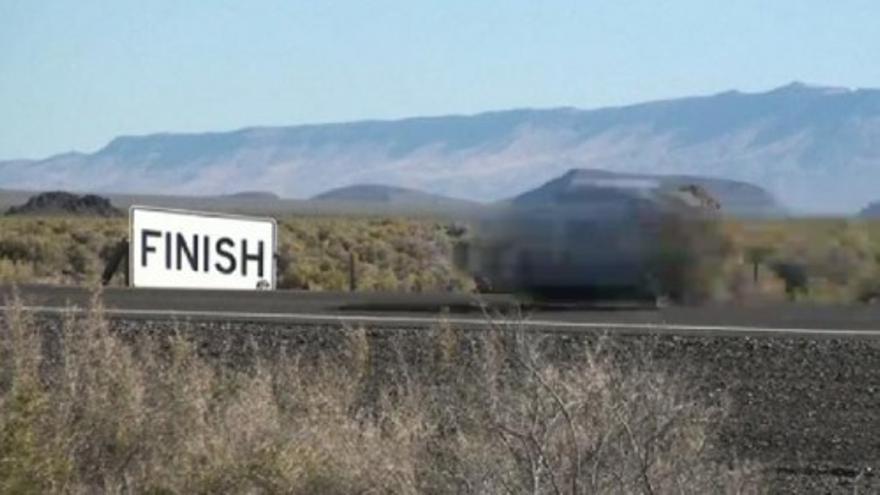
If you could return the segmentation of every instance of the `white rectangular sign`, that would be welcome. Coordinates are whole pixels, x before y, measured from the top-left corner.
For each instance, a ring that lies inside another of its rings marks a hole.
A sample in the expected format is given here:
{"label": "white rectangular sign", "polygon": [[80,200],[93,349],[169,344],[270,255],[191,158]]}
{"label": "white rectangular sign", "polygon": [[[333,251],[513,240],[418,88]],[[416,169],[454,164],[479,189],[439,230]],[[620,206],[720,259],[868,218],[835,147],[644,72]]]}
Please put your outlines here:
{"label": "white rectangular sign", "polygon": [[250,217],[136,206],[130,208],[130,242],[129,259],[130,283],[132,287],[221,289],[275,289],[275,274],[276,224],[274,219]]}

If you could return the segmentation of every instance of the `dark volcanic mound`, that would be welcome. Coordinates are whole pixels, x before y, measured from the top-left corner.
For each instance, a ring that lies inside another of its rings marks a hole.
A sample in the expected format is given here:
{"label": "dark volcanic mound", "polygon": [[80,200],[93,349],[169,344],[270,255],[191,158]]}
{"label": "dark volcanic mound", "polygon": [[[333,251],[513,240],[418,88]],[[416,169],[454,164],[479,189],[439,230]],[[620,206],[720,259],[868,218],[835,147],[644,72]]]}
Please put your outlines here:
{"label": "dark volcanic mound", "polygon": [[123,215],[119,209],[113,207],[109,199],[100,196],[89,194],[83,196],[61,191],[41,193],[33,196],[23,205],[10,207],[6,215],[73,215],[107,217],[118,217]]}

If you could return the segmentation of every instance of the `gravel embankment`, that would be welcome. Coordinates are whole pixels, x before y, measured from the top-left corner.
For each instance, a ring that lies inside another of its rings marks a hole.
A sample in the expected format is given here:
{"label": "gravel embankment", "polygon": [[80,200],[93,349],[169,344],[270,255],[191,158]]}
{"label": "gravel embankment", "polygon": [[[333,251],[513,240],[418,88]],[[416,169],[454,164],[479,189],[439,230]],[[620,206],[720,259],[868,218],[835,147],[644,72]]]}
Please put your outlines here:
{"label": "gravel embankment", "polygon": [[[858,484],[858,493],[872,493],[880,490],[880,482],[875,473],[880,473],[880,340],[828,338],[635,336],[613,336],[610,340],[622,357],[646,348],[656,366],[681,375],[708,397],[728,397],[731,402],[729,418],[718,428],[721,450],[731,459],[758,461],[766,467],[771,493],[854,493],[854,486]],[[196,322],[183,324],[166,321],[130,320],[117,319],[112,322],[113,328],[125,334],[131,333],[180,331],[193,336],[205,354],[221,354],[238,349],[260,349],[271,354],[293,346],[305,346],[316,351],[333,345],[340,328],[240,322]],[[550,344],[561,349],[575,349],[596,334],[569,335],[549,334]],[[405,339],[417,331],[403,329],[378,331],[371,335],[380,342],[392,334]]]}

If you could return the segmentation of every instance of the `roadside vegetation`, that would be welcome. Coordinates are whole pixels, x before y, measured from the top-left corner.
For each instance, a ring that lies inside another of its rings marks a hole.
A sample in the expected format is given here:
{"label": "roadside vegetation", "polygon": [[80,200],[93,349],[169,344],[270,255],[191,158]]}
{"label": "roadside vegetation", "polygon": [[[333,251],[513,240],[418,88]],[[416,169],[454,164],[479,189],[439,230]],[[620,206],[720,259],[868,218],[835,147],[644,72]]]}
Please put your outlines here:
{"label": "roadside vegetation", "polygon": [[[467,275],[455,269],[451,262],[455,231],[443,222],[394,218],[290,217],[279,220],[279,287],[312,290],[349,290],[351,266],[353,261],[356,288],[360,290],[415,291],[471,291],[474,283]],[[99,280],[105,265],[119,241],[127,236],[127,219],[114,219],[73,217],[0,217],[0,283],[43,283],[93,285]],[[123,276],[116,276],[113,284],[122,284]]]}
{"label": "roadside vegetation", "polygon": [[732,223],[727,226],[728,235],[735,247],[734,256],[727,260],[724,278],[724,297],[740,300],[762,300],[787,299],[822,303],[845,302],[876,302],[880,296],[880,222],[864,220],[828,219],[796,219],[796,220]]}
{"label": "roadside vegetation", "polygon": [[612,493],[759,493],[761,481],[756,467],[720,462],[712,430],[727,414],[724,399],[708,403],[684,379],[664,372],[643,353],[620,360],[606,340],[562,349],[534,334],[524,334],[514,321],[495,321],[490,332],[467,332],[440,323],[431,331],[375,335],[362,328],[326,329],[316,352],[307,343],[263,353],[258,346],[216,345],[229,351],[201,354],[184,329],[173,335],[141,329],[124,335],[111,330],[97,298],[87,315],[68,315],[62,323],[35,320],[14,300],[0,326],[0,493],[288,493],[319,494],[378,493],[526,493],[543,494]]}
{"label": "roadside vegetation", "polygon": [[98,279],[116,244],[127,235],[127,221],[123,219],[76,217],[21,217],[7,216],[0,218],[0,281],[21,283],[94,284]]}
{"label": "roadside vegetation", "polygon": [[[711,300],[753,302],[791,300],[811,302],[869,302],[880,299],[880,221],[840,219],[798,219],[792,220],[707,222],[694,229],[674,224],[658,244],[661,248],[657,261],[658,285],[672,300],[686,303]],[[290,217],[279,220],[279,287],[309,290],[346,290],[350,289],[352,264],[356,291],[473,291],[476,286],[471,276],[455,268],[452,260],[456,245],[467,231],[448,222],[426,219],[363,217]],[[94,285],[117,243],[128,234],[125,218],[41,217],[1,217],[0,222],[0,283],[44,283]],[[122,284],[122,276],[115,277],[113,284]]]}
{"label": "roadside vegetation", "polygon": [[475,286],[469,276],[455,269],[452,260],[457,231],[445,223],[427,220],[380,218],[285,218],[279,223],[280,287],[313,290],[349,290],[351,267],[354,263],[355,289],[366,291],[445,292],[450,291],[470,291]]}

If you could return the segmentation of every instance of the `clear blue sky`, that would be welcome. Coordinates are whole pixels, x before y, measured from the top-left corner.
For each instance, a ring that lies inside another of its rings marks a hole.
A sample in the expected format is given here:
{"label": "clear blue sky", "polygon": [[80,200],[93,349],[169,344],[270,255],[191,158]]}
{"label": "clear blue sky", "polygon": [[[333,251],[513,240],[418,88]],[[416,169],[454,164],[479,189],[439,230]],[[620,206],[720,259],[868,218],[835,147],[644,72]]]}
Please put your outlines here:
{"label": "clear blue sky", "polygon": [[224,130],[256,125],[274,125],[473,112],[516,107],[576,106],[588,108],[733,89],[764,90],[793,80],[854,87],[880,87],[880,3],[875,0],[598,1],[530,0],[240,0],[0,0],[0,158],[35,158],[69,150],[95,151],[116,135],[172,131]]}

